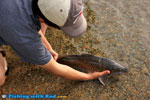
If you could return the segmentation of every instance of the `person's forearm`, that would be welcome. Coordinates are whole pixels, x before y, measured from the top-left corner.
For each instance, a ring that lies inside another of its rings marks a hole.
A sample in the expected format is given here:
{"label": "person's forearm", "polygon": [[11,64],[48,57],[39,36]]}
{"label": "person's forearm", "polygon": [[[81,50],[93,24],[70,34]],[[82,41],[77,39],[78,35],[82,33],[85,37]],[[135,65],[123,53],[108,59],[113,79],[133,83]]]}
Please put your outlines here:
{"label": "person's forearm", "polygon": [[50,72],[51,72],[56,75],[63,77],[67,79],[74,80],[87,80],[88,79],[87,74],[83,73],[71,68],[71,67],[64,65],[58,63],[53,60],[55,59],[51,59],[51,61],[47,64],[42,66],[43,68]]}
{"label": "person's forearm", "polygon": [[42,43],[44,46],[51,54],[53,56],[56,61],[58,57],[58,56],[57,52],[54,51],[50,44],[47,40],[43,34],[41,30],[39,32],[40,36],[41,34],[41,39]]}
{"label": "person's forearm", "polygon": [[43,22],[41,22],[41,30],[43,34],[44,36],[46,32],[48,26]]}
{"label": "person's forearm", "polygon": [[50,51],[51,49],[52,51],[52,47],[51,46],[45,37],[41,30],[40,29],[39,33],[41,36],[41,40],[45,48]]}
{"label": "person's forearm", "polygon": [[52,50],[52,47],[51,46],[45,37],[46,29],[47,31],[47,26],[44,22],[44,20],[40,18],[41,25],[41,29],[38,33],[41,35],[41,40],[45,48],[50,51]]}

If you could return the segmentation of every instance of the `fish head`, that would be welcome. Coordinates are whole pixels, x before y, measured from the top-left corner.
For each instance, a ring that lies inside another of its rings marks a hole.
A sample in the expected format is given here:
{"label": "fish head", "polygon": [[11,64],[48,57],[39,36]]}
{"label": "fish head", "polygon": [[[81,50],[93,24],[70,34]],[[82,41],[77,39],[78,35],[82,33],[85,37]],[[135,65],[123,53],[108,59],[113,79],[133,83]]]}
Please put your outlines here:
{"label": "fish head", "polygon": [[112,74],[121,74],[129,72],[127,71],[129,70],[125,67],[115,62],[112,64]]}
{"label": "fish head", "polygon": [[104,62],[105,62],[104,66],[105,65],[106,70],[110,70],[110,73],[113,74],[118,74],[116,75],[126,73],[128,72],[128,69],[125,67],[114,61],[107,59],[106,58]]}

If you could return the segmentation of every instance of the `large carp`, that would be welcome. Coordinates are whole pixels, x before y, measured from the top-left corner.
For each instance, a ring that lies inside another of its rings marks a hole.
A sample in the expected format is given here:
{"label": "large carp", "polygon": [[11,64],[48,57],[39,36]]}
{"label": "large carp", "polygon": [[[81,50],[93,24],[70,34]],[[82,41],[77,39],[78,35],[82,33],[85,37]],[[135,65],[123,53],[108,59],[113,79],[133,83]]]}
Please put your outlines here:
{"label": "large carp", "polygon": [[[58,58],[57,62],[63,64],[67,65],[77,70],[88,73],[97,72],[101,72],[105,70],[109,70],[110,71],[110,75],[116,75],[128,72],[128,69],[112,60],[105,58],[96,56],[89,54],[84,54],[80,55],[70,55],[63,57]],[[105,85],[104,80],[106,80],[106,75],[105,75],[101,77],[99,77],[99,81],[104,85]]]}

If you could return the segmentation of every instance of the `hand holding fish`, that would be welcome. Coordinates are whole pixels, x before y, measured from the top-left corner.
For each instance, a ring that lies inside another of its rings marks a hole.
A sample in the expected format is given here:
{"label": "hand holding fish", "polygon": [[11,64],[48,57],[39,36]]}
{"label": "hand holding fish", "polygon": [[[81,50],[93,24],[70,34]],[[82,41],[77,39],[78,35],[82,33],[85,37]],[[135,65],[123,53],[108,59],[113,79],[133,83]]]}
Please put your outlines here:
{"label": "hand holding fish", "polygon": [[98,78],[100,82],[104,85],[105,85],[104,80],[107,75],[108,77],[107,73],[108,74],[112,75],[125,73],[129,70],[123,66],[111,60],[105,58],[99,57],[93,55],[85,54],[87,55],[83,54],[85,55],[72,55],[60,58],[58,58],[57,63],[53,58],[52,56],[51,60],[46,64],[41,66],[42,67],[48,71],[53,73],[58,76],[60,76],[67,79],[74,80],[90,80]]}
{"label": "hand holding fish", "polygon": [[108,70],[106,70],[102,72],[95,72],[87,74],[87,78],[84,80],[87,80],[98,79],[98,78],[104,76],[102,75],[110,74],[110,71]]}
{"label": "hand holding fish", "polygon": [[60,76],[64,78],[72,80],[91,80],[99,77],[100,76],[104,75],[105,74],[110,73],[106,71],[99,73],[100,72],[88,73],[81,72],[70,67],[70,66],[58,63],[52,58],[51,59],[51,60],[46,64],[42,66],[41,67],[45,69],[50,72],[51,72],[56,75],[59,76]]}

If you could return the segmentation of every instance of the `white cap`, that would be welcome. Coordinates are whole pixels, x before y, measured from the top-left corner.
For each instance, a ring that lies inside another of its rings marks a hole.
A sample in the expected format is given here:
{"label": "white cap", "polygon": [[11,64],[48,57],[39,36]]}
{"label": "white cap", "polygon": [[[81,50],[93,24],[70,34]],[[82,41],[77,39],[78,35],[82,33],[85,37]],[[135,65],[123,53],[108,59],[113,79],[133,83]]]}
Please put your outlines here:
{"label": "white cap", "polygon": [[51,22],[55,24],[60,27],[65,34],[71,37],[75,37],[79,36],[85,31],[87,27],[87,23],[85,17],[83,15],[82,10],[83,12],[83,8],[82,1],[80,0],[38,0],[38,4],[39,8],[41,11],[41,12],[46,18],[47,19]]}

